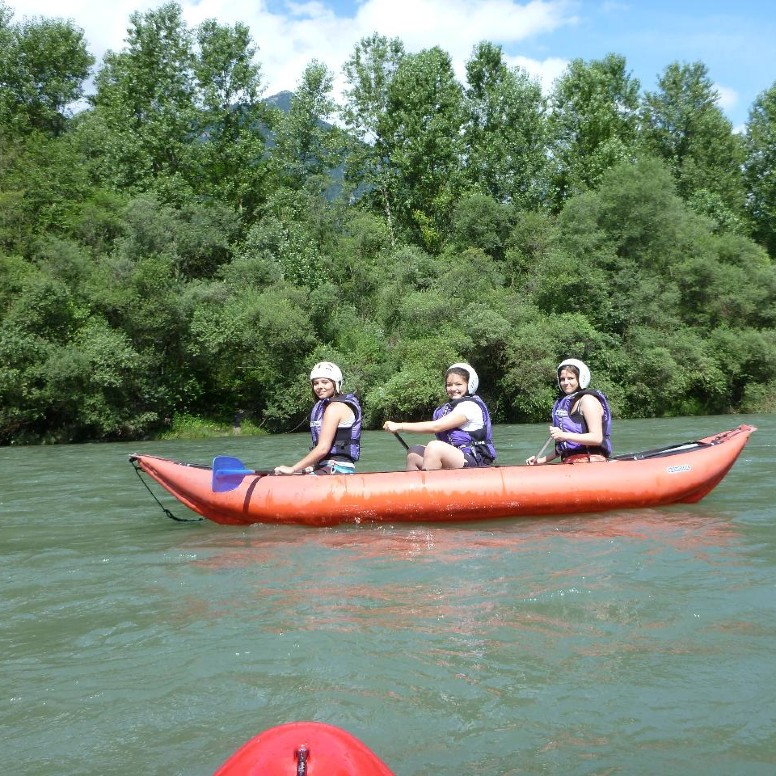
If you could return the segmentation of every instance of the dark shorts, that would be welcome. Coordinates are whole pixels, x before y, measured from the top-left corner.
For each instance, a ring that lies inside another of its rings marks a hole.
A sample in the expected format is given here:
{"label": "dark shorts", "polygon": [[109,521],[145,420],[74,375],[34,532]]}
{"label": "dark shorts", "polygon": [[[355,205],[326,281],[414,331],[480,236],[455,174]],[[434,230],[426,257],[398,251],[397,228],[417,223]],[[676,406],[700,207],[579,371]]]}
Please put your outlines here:
{"label": "dark shorts", "polygon": [[[464,464],[463,468],[477,468],[490,466],[493,462],[488,459],[481,456],[476,456],[470,452],[461,450],[464,456]],[[425,445],[414,445],[409,448],[408,453],[414,453],[423,458],[425,451]]]}
{"label": "dark shorts", "polygon": [[465,459],[464,468],[481,468],[491,466],[493,462],[489,459],[482,456],[475,456],[470,452],[462,451]]}

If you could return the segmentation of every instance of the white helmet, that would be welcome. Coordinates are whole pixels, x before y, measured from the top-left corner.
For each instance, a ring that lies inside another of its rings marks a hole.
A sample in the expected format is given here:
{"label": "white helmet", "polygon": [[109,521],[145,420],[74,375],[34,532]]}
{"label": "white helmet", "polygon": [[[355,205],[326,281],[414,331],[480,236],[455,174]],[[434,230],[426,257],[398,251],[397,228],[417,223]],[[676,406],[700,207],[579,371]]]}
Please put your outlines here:
{"label": "white helmet", "polygon": [[461,369],[467,372],[468,377],[467,394],[475,394],[479,384],[479,379],[475,370],[468,363],[456,363],[447,368],[445,375],[447,375],[453,368]]}
{"label": "white helmet", "polygon": [[558,365],[556,372],[558,379],[558,384],[560,388],[560,373],[563,367],[568,366],[572,366],[579,370],[579,374],[578,381],[580,390],[584,390],[589,386],[591,377],[590,371],[586,364],[580,360],[571,358],[563,361]]}
{"label": "white helmet", "polygon": [[335,385],[336,393],[340,393],[343,380],[342,372],[336,364],[324,361],[316,364],[312,369],[309,378],[311,382],[316,379],[323,378],[331,380]]}

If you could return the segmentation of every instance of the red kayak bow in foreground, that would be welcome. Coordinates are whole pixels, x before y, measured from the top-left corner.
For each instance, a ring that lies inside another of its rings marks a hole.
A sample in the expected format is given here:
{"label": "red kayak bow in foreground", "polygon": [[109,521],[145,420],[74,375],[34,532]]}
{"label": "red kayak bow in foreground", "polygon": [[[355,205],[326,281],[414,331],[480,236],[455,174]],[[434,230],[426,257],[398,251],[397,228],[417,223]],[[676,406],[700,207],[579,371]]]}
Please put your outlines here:
{"label": "red kayak bow in foreground", "polygon": [[257,735],[246,743],[215,772],[213,776],[395,776],[380,758],[358,739],[343,729],[320,722],[293,722],[271,728]]}

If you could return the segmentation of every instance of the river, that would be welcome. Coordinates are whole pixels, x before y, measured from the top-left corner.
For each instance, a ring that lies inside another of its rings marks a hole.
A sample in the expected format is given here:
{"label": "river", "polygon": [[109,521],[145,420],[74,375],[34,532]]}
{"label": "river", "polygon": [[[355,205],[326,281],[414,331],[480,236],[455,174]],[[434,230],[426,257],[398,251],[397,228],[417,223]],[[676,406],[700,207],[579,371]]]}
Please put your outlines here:
{"label": "river", "polygon": [[[3,593],[0,599],[0,745],[4,773],[16,776],[123,776],[147,774],[207,776],[248,738],[271,726],[294,720],[318,720],[343,727],[368,745],[400,776],[510,776],[518,774],[654,774],[771,776],[776,770],[776,523],[774,518],[776,414],[614,422],[616,454],[686,441],[748,422],[759,428],[718,488],[697,505],[583,516],[507,520],[476,525],[363,525],[321,529],[256,525],[242,528],[167,519],[127,460],[136,450],[202,463],[219,454],[234,455],[258,469],[295,461],[309,444],[306,435],[124,444],[3,448],[0,517]],[[544,444],[547,425],[497,426],[500,463],[520,463]],[[368,432],[362,470],[402,468],[404,451],[392,435]],[[194,516],[151,484],[160,501],[178,517]]]}

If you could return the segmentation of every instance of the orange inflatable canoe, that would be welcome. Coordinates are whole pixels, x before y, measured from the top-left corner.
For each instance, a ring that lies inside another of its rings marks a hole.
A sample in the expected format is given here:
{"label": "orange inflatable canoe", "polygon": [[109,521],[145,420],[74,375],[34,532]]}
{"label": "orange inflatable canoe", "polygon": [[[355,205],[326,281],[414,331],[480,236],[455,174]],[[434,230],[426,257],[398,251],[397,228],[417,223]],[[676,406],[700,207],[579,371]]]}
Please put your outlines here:
{"label": "orange inflatable canoe", "polygon": [[293,722],[274,727],[259,734],[246,743],[215,771],[214,776],[393,776],[392,772],[365,744],[343,729],[320,722]]}
{"label": "orange inflatable canoe", "polygon": [[703,439],[617,457],[600,463],[553,464],[541,466],[498,466],[474,469],[410,472],[399,471],[320,476],[309,475],[283,476],[246,469],[238,459],[217,457],[211,466],[179,462],[156,456],[137,453],[129,457],[138,472],[144,472],[187,507],[206,518],[221,524],[280,523],[326,526],[344,523],[477,521],[507,518],[600,512],[698,502],[718,484],[734,464],[755,427],[744,425]]}

